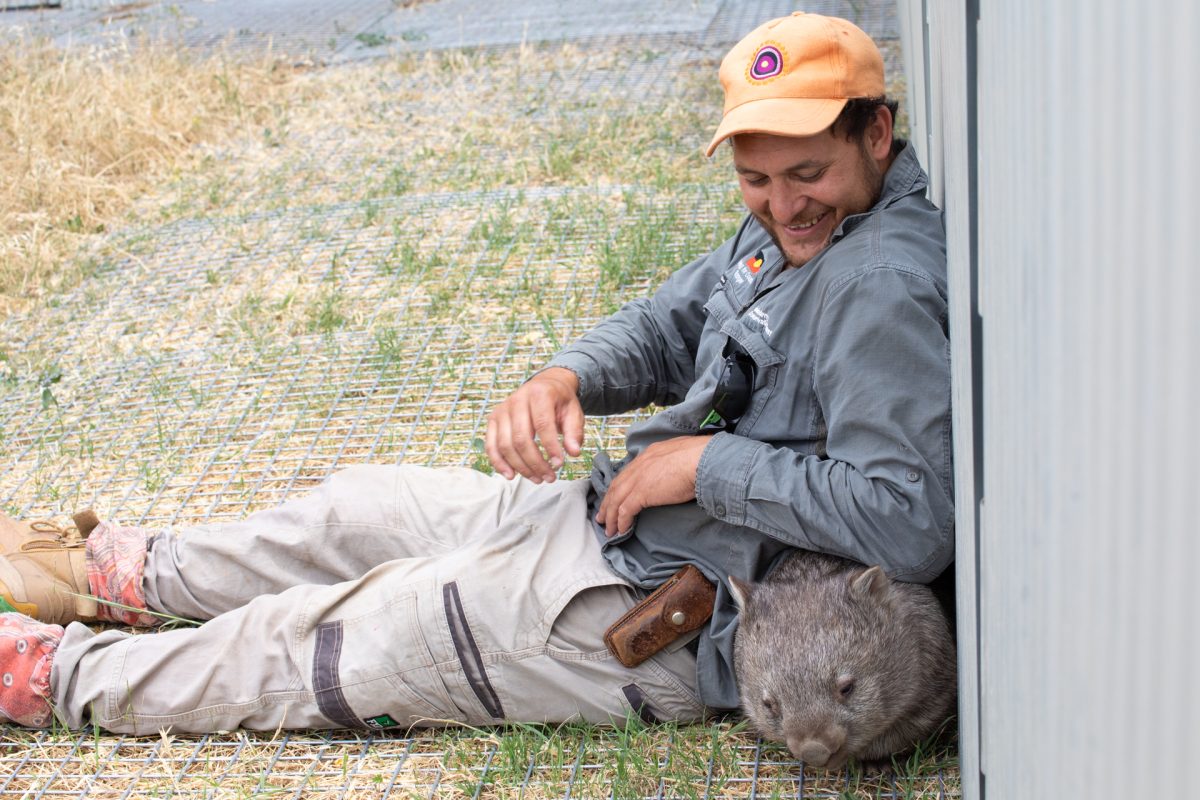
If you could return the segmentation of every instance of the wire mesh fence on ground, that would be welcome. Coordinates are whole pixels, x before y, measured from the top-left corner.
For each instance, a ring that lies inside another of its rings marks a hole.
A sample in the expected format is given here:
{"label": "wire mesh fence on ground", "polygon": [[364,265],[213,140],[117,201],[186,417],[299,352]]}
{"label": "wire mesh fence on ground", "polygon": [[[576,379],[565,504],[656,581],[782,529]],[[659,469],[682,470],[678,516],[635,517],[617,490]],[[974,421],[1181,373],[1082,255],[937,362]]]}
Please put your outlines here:
{"label": "wire mesh fence on ground", "polygon": [[282,734],[270,739],[239,735],[143,738],[33,735],[20,742],[0,742],[0,796],[55,797],[235,797],[550,798],[807,798],[816,799],[957,797],[955,775],[927,768],[902,775],[866,775],[852,770],[831,774],[806,772],[776,746],[764,746],[725,725],[700,728],[542,730],[530,727],[489,735],[469,731],[419,737]]}
{"label": "wire mesh fence on ground", "polygon": [[[169,528],[238,517],[296,495],[344,465],[372,462],[486,466],[481,443],[487,412],[561,346],[728,235],[742,214],[726,153],[709,162],[699,154],[721,106],[715,67],[730,44],[761,20],[792,10],[790,2],[677,2],[651,25],[643,3],[613,2],[603,25],[566,3],[529,3],[524,21],[506,4],[474,2],[361,2],[297,4],[284,34],[302,25],[343,63],[300,75],[305,99],[271,122],[217,148],[146,199],[87,256],[87,277],[77,288],[9,317],[0,326],[0,503],[18,516],[64,516],[87,505],[127,523]],[[708,727],[515,728],[397,735],[231,733],[201,737],[121,738],[97,733],[6,731],[0,746],[0,795],[32,797],[835,797],[956,797],[958,792],[954,745],[938,744],[888,777],[805,772],[781,749],[723,722]],[[212,46],[221,14],[241,14],[246,41],[269,35],[266,3],[217,8],[127,3],[134,24],[150,25],[169,12],[194,46]],[[70,41],[113,35],[114,4],[66,1],[61,12],[13,10],[0,19]],[[893,68],[899,58],[890,3],[812,3],[812,7],[855,17],[880,38]],[[620,450],[630,415],[590,421],[586,449]],[[568,477],[587,474],[586,457],[567,467]]]}

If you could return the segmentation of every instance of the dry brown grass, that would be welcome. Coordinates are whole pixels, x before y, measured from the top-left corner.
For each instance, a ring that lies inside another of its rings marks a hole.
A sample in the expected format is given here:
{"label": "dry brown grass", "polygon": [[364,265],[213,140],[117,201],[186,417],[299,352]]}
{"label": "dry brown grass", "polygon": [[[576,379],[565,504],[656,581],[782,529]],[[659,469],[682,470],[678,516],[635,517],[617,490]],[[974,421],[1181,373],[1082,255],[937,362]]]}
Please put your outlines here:
{"label": "dry brown grass", "polygon": [[[438,192],[616,184],[650,184],[661,187],[693,183],[713,184],[729,180],[723,160],[709,161],[702,152],[714,107],[720,107],[710,75],[676,74],[679,65],[630,63],[614,50],[586,50],[569,44],[528,46],[501,51],[415,53],[379,61],[322,69],[303,76],[305,98],[269,136],[246,137],[235,161],[208,156],[203,166],[164,187],[157,204],[181,216],[231,215],[350,202],[383,203],[394,197]],[[608,81],[636,70],[665,70],[672,88],[643,99]]]}
{"label": "dry brown grass", "polygon": [[125,214],[135,198],[183,166],[197,143],[221,139],[232,131],[278,112],[289,101],[291,71],[265,59],[256,62],[236,61],[217,55],[204,57],[163,46],[148,45],[122,50],[77,48],[64,51],[44,42],[6,42],[0,53],[0,313],[27,305],[30,300],[73,284],[86,272],[86,260],[77,257],[83,248]]}

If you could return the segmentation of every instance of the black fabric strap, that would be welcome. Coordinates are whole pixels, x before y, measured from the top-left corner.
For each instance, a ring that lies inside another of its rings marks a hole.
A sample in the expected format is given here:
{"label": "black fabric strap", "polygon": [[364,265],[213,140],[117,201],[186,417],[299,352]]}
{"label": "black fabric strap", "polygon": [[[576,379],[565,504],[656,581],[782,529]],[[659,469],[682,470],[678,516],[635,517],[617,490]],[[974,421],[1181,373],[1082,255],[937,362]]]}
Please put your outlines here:
{"label": "black fabric strap", "polygon": [[638,715],[643,722],[649,725],[657,724],[660,721],[652,711],[641,689],[633,682],[622,687],[622,691],[631,707]]}
{"label": "black fabric strap", "polygon": [[312,684],[317,706],[322,714],[331,721],[346,728],[360,728],[365,726],[353,713],[342,691],[339,670],[339,665],[343,642],[343,629],[341,620],[319,624],[317,631],[317,636],[313,661]]}
{"label": "black fabric strap", "polygon": [[456,582],[443,584],[443,596],[445,612],[450,633],[459,660],[469,684],[486,711],[493,719],[500,720],[504,719],[504,712],[499,698],[488,678],[481,654],[467,621]]}

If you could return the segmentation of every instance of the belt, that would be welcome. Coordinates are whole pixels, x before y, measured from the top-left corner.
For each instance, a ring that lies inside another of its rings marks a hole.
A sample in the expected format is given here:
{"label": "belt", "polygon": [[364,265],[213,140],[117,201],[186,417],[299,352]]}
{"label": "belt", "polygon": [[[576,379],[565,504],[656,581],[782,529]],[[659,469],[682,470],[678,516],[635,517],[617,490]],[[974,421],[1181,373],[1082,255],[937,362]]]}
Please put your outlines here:
{"label": "belt", "polygon": [[624,614],[605,631],[603,639],[610,652],[626,667],[635,667],[663,649],[680,637],[699,628],[712,617],[717,589],[694,565],[685,566],[644,599]]}

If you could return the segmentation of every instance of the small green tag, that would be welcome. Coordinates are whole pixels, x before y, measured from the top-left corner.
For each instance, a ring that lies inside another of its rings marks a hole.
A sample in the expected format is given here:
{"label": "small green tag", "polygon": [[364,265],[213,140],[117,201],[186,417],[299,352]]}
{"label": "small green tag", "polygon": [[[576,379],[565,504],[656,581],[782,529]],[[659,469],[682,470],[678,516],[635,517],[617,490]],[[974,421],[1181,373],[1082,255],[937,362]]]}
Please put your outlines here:
{"label": "small green tag", "polygon": [[711,411],[702,422],[700,427],[711,425],[719,425],[724,424],[724,421],[720,414],[714,410]]}
{"label": "small green tag", "polygon": [[12,606],[3,596],[0,596],[0,613],[17,612],[17,609]]}
{"label": "small green tag", "polygon": [[384,714],[369,718],[364,719],[364,723],[369,727],[378,729],[382,729],[390,727],[395,727],[399,725],[390,715]]}

